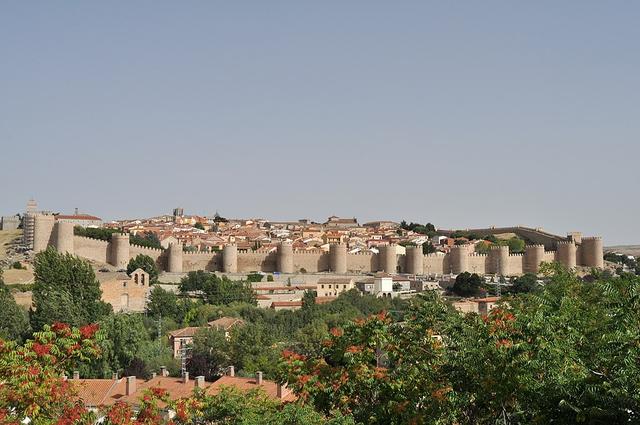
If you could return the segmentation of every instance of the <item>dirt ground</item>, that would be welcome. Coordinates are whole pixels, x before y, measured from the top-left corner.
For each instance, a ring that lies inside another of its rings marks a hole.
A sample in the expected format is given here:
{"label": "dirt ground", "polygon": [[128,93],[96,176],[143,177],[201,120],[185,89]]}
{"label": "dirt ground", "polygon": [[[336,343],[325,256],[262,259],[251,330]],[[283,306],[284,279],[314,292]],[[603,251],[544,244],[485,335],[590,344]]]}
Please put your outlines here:
{"label": "dirt ground", "polygon": [[640,257],[640,245],[625,245],[621,246],[609,246],[604,248],[605,252],[614,252],[626,255],[632,255],[636,257]]}
{"label": "dirt ground", "polygon": [[8,245],[14,240],[22,235],[22,230],[15,230],[13,231],[0,231],[0,260],[6,258],[6,250]]}
{"label": "dirt ground", "polygon": [[33,272],[30,267],[28,270],[6,269],[3,273],[3,279],[6,284],[29,284],[33,283],[34,279]]}

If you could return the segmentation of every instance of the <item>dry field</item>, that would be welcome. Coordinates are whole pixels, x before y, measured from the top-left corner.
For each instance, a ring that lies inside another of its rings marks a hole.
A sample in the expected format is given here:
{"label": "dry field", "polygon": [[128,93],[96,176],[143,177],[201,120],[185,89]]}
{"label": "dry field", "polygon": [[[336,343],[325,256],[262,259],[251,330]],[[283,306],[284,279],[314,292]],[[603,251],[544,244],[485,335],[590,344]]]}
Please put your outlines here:
{"label": "dry field", "polygon": [[22,235],[22,230],[16,230],[14,231],[0,231],[0,260],[6,258],[6,248],[12,241],[16,239]]}
{"label": "dry field", "polygon": [[640,257],[640,245],[622,245],[618,246],[609,246],[604,248],[605,252],[614,252],[627,255],[632,255],[636,257]]}

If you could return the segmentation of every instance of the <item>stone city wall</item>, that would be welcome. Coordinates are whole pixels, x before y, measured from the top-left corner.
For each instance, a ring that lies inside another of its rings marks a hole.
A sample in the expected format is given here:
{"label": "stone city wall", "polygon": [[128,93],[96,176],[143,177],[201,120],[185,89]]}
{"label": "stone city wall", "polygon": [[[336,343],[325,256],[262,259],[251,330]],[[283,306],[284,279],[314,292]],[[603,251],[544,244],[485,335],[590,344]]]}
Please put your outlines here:
{"label": "stone city wall", "polygon": [[167,249],[148,248],[130,244],[128,234],[114,234],[110,242],[91,239],[73,235],[73,227],[65,223],[57,223],[49,216],[36,217],[34,246],[41,250],[51,245],[61,252],[68,252],[96,262],[107,263],[125,269],[130,259],[140,254],[148,255],[156,261],[160,269],[174,273],[202,270],[238,273],[256,271],[290,273],[297,273],[304,269],[307,273],[327,272],[339,274],[350,273],[368,273],[382,271],[389,273],[437,274],[469,272],[483,274],[519,275],[528,272],[537,273],[542,262],[557,261],[569,268],[580,266],[601,268],[603,264],[603,243],[600,237],[584,237],[578,246],[575,239],[569,238],[555,242],[555,251],[546,250],[543,244],[527,246],[524,254],[509,254],[507,247],[493,247],[488,254],[476,254],[472,245],[453,246],[449,254],[435,254],[423,255],[419,247],[408,247],[406,255],[396,255],[396,245],[383,246],[378,254],[370,253],[346,253],[346,245],[334,244],[328,253],[320,250],[307,251],[293,250],[290,242],[282,242],[276,250],[239,251],[235,245],[230,245],[221,252],[206,252],[184,253],[181,245],[172,245]]}

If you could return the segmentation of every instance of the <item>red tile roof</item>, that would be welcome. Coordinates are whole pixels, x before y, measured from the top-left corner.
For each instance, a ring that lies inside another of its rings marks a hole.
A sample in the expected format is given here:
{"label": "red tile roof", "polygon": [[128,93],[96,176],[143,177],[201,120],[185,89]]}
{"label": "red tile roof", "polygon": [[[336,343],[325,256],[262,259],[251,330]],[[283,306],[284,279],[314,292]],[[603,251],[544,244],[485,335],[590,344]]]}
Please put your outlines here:
{"label": "red tile roof", "polygon": [[301,302],[303,301],[273,301],[271,305],[271,308],[280,307],[301,307],[303,303]]}
{"label": "red tile roof", "polygon": [[187,328],[183,328],[172,331],[168,334],[172,337],[191,337],[195,336],[195,333],[201,328],[199,327],[185,327]]}
{"label": "red tile roof", "polygon": [[[261,385],[257,384],[256,378],[235,377],[229,376],[223,376],[208,387],[207,392],[209,394],[216,394],[224,387],[235,387],[242,391],[249,391],[258,388],[262,388],[269,397],[278,399],[277,390],[278,385],[275,381],[263,380]],[[282,389],[283,394],[282,401],[294,401],[298,398],[286,387]]]}
{"label": "red tile roof", "polygon": [[94,220],[101,221],[102,219],[98,217],[90,215],[84,214],[80,214],[78,215],[57,215],[56,218],[59,219],[83,220]]}

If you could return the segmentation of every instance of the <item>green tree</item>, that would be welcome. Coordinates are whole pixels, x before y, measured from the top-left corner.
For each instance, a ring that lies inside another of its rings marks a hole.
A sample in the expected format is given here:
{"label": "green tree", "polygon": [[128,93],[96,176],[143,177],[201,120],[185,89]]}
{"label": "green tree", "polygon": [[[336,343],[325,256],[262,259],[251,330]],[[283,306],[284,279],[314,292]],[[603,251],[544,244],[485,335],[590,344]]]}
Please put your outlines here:
{"label": "green tree", "polygon": [[194,228],[201,230],[205,230],[203,224],[199,222],[197,222],[196,224],[195,222]]}
{"label": "green tree", "polygon": [[122,372],[135,358],[139,358],[140,349],[151,340],[143,323],[142,315],[136,314],[129,314],[119,313],[107,316],[99,322],[100,329],[96,335],[96,339],[101,352],[101,356],[88,363],[83,363],[78,366],[83,376],[96,377],[110,377],[112,372]]}
{"label": "green tree", "polygon": [[157,283],[159,272],[158,266],[154,260],[149,256],[143,254],[139,254],[130,260],[127,266],[126,272],[130,275],[134,271],[140,268],[149,274],[150,284],[154,284]]}
{"label": "green tree", "polygon": [[209,381],[222,375],[227,367],[231,365],[230,350],[229,343],[225,337],[225,333],[214,328],[205,327],[200,329],[195,335],[191,358],[190,359],[188,365],[189,372],[194,376],[205,376]]}
{"label": "green tree", "polygon": [[215,274],[204,271],[189,272],[181,281],[180,289],[183,294],[189,293],[193,295],[201,297],[204,301],[210,304],[225,305],[235,302],[240,302],[256,304],[255,293],[249,282],[243,281],[232,281],[226,276],[219,277]]}
{"label": "green tree", "polygon": [[512,286],[512,291],[516,293],[526,293],[536,291],[539,287],[538,280],[536,275],[532,273],[526,273],[514,279]]}
{"label": "green tree", "polygon": [[523,239],[516,237],[511,237],[507,242],[509,249],[510,253],[520,253],[524,252],[525,245],[525,241]]}
{"label": "green tree", "polygon": [[464,272],[459,274],[456,278],[452,291],[455,294],[462,297],[478,296],[483,292],[482,285],[482,280],[478,274],[474,273]]}
{"label": "green tree", "polygon": [[131,244],[146,247],[158,249],[162,249],[161,244],[156,234],[152,232],[145,232],[139,235],[130,234],[129,238]]}
{"label": "green tree", "polygon": [[25,310],[18,306],[13,296],[4,283],[2,269],[0,269],[0,307],[0,338],[20,341],[25,336],[29,328],[28,318]]}
{"label": "green tree", "polygon": [[176,320],[178,320],[180,309],[178,305],[178,297],[172,292],[167,291],[159,286],[154,286],[150,292],[149,301],[146,306],[147,312],[151,317],[157,317],[161,316],[166,318],[170,317]]}
{"label": "green tree", "polygon": [[61,254],[51,247],[35,256],[35,280],[33,292],[34,309],[31,313],[31,325],[36,330],[41,330],[43,325],[58,322],[68,323],[77,326],[96,322],[111,311],[111,306],[101,301],[101,291],[93,270],[88,262],[69,254]]}
{"label": "green tree", "polygon": [[277,367],[280,351],[277,347],[276,335],[268,327],[263,324],[257,323],[247,323],[246,325],[234,328],[231,334],[230,344],[231,346],[231,357],[241,373],[248,374],[252,374],[258,371],[263,371],[266,377],[274,377]]}
{"label": "green tree", "polygon": [[424,255],[435,253],[437,250],[433,244],[434,243],[428,242],[424,242],[426,243],[422,244],[422,250]]}
{"label": "green tree", "polygon": [[263,274],[262,274],[258,272],[254,272],[247,275],[247,280],[250,282],[261,282],[263,278]]}

